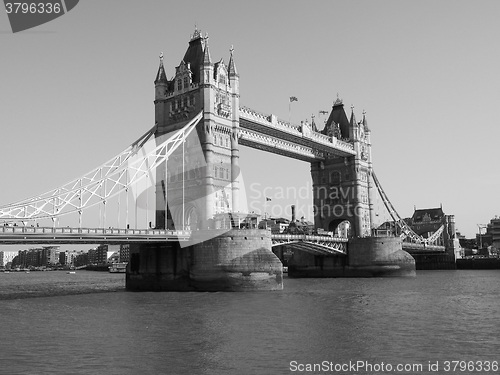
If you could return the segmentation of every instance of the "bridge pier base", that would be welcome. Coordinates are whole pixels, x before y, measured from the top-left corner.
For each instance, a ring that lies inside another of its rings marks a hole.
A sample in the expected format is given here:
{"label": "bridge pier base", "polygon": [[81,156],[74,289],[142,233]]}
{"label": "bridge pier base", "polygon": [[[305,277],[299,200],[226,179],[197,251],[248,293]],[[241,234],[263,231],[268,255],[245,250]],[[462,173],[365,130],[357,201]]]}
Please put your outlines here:
{"label": "bridge pier base", "polygon": [[388,237],[366,237],[350,239],[348,246],[348,255],[319,256],[299,251],[295,251],[293,256],[288,263],[288,273],[289,277],[397,277],[416,276],[415,265],[415,261],[413,257],[405,251],[402,250],[402,244],[400,238]]}
{"label": "bridge pier base", "polygon": [[[271,252],[271,240],[269,232],[265,230],[249,229],[233,229],[218,236],[190,246],[182,248],[178,242],[166,243],[161,245],[147,244],[137,245],[131,244],[131,259],[128,266],[126,277],[126,290],[141,291],[238,291],[279,290],[283,289],[283,280],[282,265],[278,258]],[[211,238],[206,231],[198,231],[193,235],[202,238]]]}

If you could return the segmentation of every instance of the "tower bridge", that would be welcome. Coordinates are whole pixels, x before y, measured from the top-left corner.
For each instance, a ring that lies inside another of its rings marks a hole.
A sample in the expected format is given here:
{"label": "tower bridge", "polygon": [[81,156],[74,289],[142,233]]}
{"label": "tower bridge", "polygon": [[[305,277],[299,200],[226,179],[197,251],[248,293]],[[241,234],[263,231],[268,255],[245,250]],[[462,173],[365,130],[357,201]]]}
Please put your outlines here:
{"label": "tower bridge", "polygon": [[[299,250],[292,271],[298,276],[362,276],[414,274],[415,261],[403,248],[421,253],[444,252],[454,257],[452,220],[445,221],[442,228],[426,238],[414,232],[398,215],[374,174],[371,153],[371,132],[365,114],[357,122],[353,107],[349,118],[340,99],[335,100],[324,128],[321,132],[311,123],[294,124],[240,105],[239,77],[232,48],[227,66],[222,59],[213,62],[207,38],[196,29],[189,41],[189,45],[172,78],[168,80],[162,53],[155,79],[155,126],[115,157],[81,177],[51,191],[0,207],[0,243],[127,243],[131,245],[131,259],[127,273],[127,288],[139,290],[238,290],[282,288],[282,264],[271,251],[271,247],[292,246]],[[243,199],[240,187],[239,151],[241,145],[281,155],[310,163],[314,194],[314,227],[333,232],[340,223],[348,221],[352,229],[352,239],[295,234],[279,235],[252,227],[240,229],[246,216],[240,203]],[[373,237],[374,213],[373,206],[377,190],[399,230],[397,237]],[[89,218],[100,221],[98,228],[89,229],[84,222]]]}

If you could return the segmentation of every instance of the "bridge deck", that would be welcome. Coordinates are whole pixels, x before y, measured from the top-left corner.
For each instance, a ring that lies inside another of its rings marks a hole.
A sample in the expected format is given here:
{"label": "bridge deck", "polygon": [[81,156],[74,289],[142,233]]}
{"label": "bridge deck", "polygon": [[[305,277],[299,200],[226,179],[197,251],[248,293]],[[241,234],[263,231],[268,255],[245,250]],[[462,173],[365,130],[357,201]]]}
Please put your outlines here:
{"label": "bridge deck", "polygon": [[16,226],[12,227],[4,226],[0,228],[0,244],[61,244],[65,243],[84,244],[115,244],[136,243],[140,242],[145,243],[186,240],[190,238],[190,231],[177,231],[158,229],[137,229],[97,228],[76,228],[28,227]]}

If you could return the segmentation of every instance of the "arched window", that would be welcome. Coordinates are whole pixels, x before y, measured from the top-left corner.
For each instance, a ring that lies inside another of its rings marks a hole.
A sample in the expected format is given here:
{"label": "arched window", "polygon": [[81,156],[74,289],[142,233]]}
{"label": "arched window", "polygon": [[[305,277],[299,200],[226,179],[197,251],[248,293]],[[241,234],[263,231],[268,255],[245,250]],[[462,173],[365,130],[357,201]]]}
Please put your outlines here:
{"label": "arched window", "polygon": [[188,86],[188,77],[184,77],[184,88],[187,88]]}
{"label": "arched window", "polygon": [[330,183],[340,183],[341,181],[341,175],[339,171],[332,171],[330,175]]}

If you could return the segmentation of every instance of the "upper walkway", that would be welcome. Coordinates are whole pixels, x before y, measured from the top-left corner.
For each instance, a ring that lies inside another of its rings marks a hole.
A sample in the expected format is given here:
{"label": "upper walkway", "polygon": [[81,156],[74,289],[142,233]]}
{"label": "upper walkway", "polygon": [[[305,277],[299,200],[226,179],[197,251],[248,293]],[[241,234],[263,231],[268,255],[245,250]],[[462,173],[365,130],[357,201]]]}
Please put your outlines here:
{"label": "upper walkway", "polygon": [[303,124],[300,126],[296,126],[284,121],[280,120],[274,115],[267,115],[246,107],[241,107],[239,115],[240,121],[240,129],[239,140],[240,144],[289,157],[310,162],[313,161],[324,160],[328,154],[340,156],[350,156],[355,155],[353,144],[313,131],[310,124]]}

